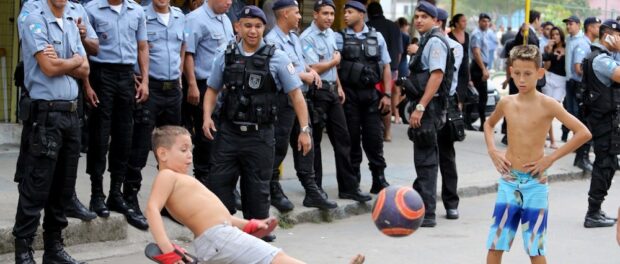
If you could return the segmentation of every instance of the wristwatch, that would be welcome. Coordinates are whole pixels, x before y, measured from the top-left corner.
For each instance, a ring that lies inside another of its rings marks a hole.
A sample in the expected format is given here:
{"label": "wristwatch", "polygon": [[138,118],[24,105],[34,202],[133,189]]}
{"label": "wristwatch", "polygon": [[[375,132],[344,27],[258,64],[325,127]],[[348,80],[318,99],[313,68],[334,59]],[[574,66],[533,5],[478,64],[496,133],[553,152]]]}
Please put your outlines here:
{"label": "wristwatch", "polygon": [[303,127],[302,127],[300,131],[301,133],[305,133],[309,135],[311,134],[311,127],[307,125]]}
{"label": "wristwatch", "polygon": [[416,111],[423,112],[425,111],[425,107],[421,104],[417,104],[415,108]]}

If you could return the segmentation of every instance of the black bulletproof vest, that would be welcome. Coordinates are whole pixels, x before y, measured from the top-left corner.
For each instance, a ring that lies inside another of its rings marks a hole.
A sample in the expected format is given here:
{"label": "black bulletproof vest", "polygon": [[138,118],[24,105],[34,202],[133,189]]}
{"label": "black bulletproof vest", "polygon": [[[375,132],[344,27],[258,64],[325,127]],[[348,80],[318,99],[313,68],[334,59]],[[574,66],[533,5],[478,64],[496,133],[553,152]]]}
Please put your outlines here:
{"label": "black bulletproof vest", "polygon": [[277,89],[275,81],[269,70],[269,62],[276,49],[274,45],[265,45],[257,50],[252,56],[245,56],[241,54],[236,43],[232,42],[227,46],[225,54],[225,65],[223,82],[226,87],[224,98],[223,112],[229,121],[237,122],[261,124],[272,124],[277,114],[277,102],[275,101]]}
{"label": "black bulletproof vest", "polygon": [[585,103],[589,111],[593,113],[603,114],[607,114],[613,111],[620,111],[620,83],[614,82],[612,80],[612,85],[609,87],[604,84],[596,77],[593,67],[593,59],[602,54],[612,55],[606,50],[604,50],[597,46],[593,45],[591,47],[592,51],[584,60],[582,65],[584,66],[583,73],[582,84],[585,90]]}
{"label": "black bulletproof vest", "polygon": [[369,32],[365,34],[366,39],[359,39],[353,34],[348,34],[344,31],[339,32],[343,37],[342,60],[339,70],[339,76],[342,82],[347,86],[368,86],[372,87],[381,80],[382,70],[379,65],[381,58],[381,51],[379,47],[377,31],[373,28],[369,26]]}

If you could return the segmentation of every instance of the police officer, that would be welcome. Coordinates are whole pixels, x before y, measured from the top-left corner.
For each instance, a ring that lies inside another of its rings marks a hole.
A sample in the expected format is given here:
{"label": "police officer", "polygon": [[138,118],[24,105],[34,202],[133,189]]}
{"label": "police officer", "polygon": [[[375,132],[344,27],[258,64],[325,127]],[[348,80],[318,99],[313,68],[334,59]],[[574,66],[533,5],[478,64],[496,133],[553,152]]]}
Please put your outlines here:
{"label": "police officer", "polygon": [[182,67],[181,61],[184,56],[184,35],[185,17],[179,8],[170,6],[170,0],[153,0],[151,4],[144,8],[146,19],[147,35],[149,47],[149,100],[142,104],[138,105],[134,113],[134,126],[131,155],[128,162],[127,175],[123,188],[123,194],[126,202],[139,216],[143,216],[138,203],[137,194],[141,186],[142,177],[141,170],[145,167],[148,157],[148,153],[151,147],[151,134],[154,126],[173,125],[179,125],[181,121],[181,105],[182,95],[180,78]]}
{"label": "police officer", "polygon": [[[39,224],[41,210],[45,210],[43,239],[44,245],[43,263],[79,263],[64,251],[61,232],[68,224],[64,214],[64,204],[62,191],[67,186],[75,186],[80,144],[79,118],[77,112],[78,87],[76,79],[86,78],[89,73],[89,66],[84,48],[80,40],[75,13],[66,12],[67,5],[66,1],[56,0],[41,1],[39,7],[28,14],[21,17],[23,25],[20,38],[26,72],[25,82],[32,104],[26,109],[22,109],[30,114],[27,118],[23,118],[32,124],[28,134],[23,134],[27,138],[28,150],[23,155],[25,169],[19,180],[19,199],[13,233],[15,237],[15,263],[34,263],[32,243]],[[43,51],[47,48],[53,48],[55,55],[51,56]]]}
{"label": "police officer", "polygon": [[[326,200],[316,183],[314,172],[314,153],[312,149],[307,155],[303,155],[296,147],[300,127],[295,124],[295,111],[289,103],[289,97],[284,93],[280,93],[277,100],[278,106],[277,122],[275,124],[275,154],[272,178],[270,185],[271,204],[282,212],[291,211],[294,207],[283,192],[279,180],[279,167],[286,155],[289,141],[293,150],[294,162],[298,177],[306,191],[304,206],[311,207],[318,207],[324,209],[332,209],[337,207],[336,203]],[[307,100],[308,85],[322,87],[320,76],[312,69],[306,65],[303,56],[301,44],[298,36],[293,30],[297,29],[301,17],[296,0],[277,0],[272,8],[276,16],[276,26],[265,36],[265,42],[275,46],[286,53],[289,57],[294,67],[295,72],[306,85],[300,87]],[[311,101],[306,102],[311,106]]]}
{"label": "police officer", "polygon": [[[275,145],[273,124],[277,115],[276,93],[280,91],[288,93],[301,127],[297,146],[306,156],[311,148],[311,134],[305,100],[300,89],[302,83],[295,71],[295,67],[285,53],[272,45],[266,45],[262,38],[266,21],[264,13],[255,6],[246,6],[239,15],[239,21],[234,25],[241,39],[238,43],[232,42],[215,57],[204,101],[204,133],[210,139],[214,139],[215,124],[211,116],[218,93],[223,92],[223,103],[213,151],[213,164],[207,186],[219,197],[232,214],[236,212],[233,191],[241,174],[241,195],[244,218],[249,219],[253,218],[262,219],[269,217],[269,183],[271,179]],[[222,91],[223,85],[227,88]]]}
{"label": "police officer", "polygon": [[339,192],[351,192],[359,188],[359,184],[352,166],[350,155],[351,143],[342,104],[345,100],[345,94],[338,78],[337,67],[341,60],[341,56],[337,49],[334,34],[331,28],[335,15],[335,3],[331,0],[318,0],[314,6],[314,19],[310,26],[300,35],[305,62],[321,76],[322,88],[310,90],[310,96],[315,110],[311,114],[313,125],[314,167],[317,186],[321,189],[323,170],[322,172],[321,143],[324,129],[326,129],[331,143],[334,149],[338,187]]}
{"label": "police officer", "polygon": [[[485,13],[479,14],[478,29],[473,32],[470,37],[472,60],[470,70],[471,79],[474,86],[478,92],[479,96],[478,104],[476,109],[480,120],[480,126],[479,130],[482,131],[484,123],[486,119],[486,106],[488,98],[487,85],[487,81],[490,75],[487,67],[490,67],[492,61],[488,41],[487,32],[491,19],[489,15]],[[471,123],[471,108],[466,113],[466,123],[472,130]]]}
{"label": "police officer", "polygon": [[414,16],[415,26],[421,35],[420,48],[420,57],[414,59],[411,65],[410,78],[419,84],[415,87],[423,92],[419,98],[410,98],[417,101],[416,107],[410,117],[410,127],[409,136],[414,142],[414,161],[417,176],[412,187],[419,192],[423,200],[426,209],[422,227],[432,227],[436,225],[435,215],[437,175],[438,171],[439,155],[437,139],[437,133],[443,126],[445,119],[445,111],[444,92],[445,85],[451,81],[443,78],[446,71],[446,66],[448,48],[445,36],[436,25],[437,11],[435,7],[427,2],[421,1],[416,8]]}
{"label": "police officer", "polygon": [[207,79],[211,74],[212,63],[218,48],[224,46],[235,38],[231,22],[226,13],[230,6],[228,0],[212,0],[207,2],[187,15],[186,20],[186,51],[184,65],[184,72],[187,82],[187,89],[184,102],[185,116],[189,118],[192,126],[187,129],[193,132],[193,154],[194,176],[205,183],[209,171],[211,143],[204,135],[202,130],[203,120],[203,100],[207,87]]}
{"label": "police officer", "polygon": [[589,127],[593,134],[593,144],[595,156],[590,187],[588,194],[588,208],[584,223],[585,228],[596,227],[606,227],[615,225],[616,219],[606,216],[600,208],[611,185],[614,174],[619,167],[617,155],[620,154],[620,111],[620,60],[614,60],[614,56],[620,52],[620,23],[611,19],[604,21],[600,27],[599,42],[592,45],[592,51],[584,60],[583,74],[586,87],[587,108],[588,112],[587,119]]}
{"label": "police officer", "polygon": [[[64,12],[70,16],[76,18],[76,22],[81,40],[87,54],[96,54],[98,47],[98,40],[93,28],[89,24],[87,15],[84,9],[80,4],[73,2],[67,2]],[[80,219],[84,221],[89,221],[94,219],[98,216],[86,208],[79,200],[75,192],[75,186],[71,186],[67,185],[63,194],[66,194],[65,199],[65,216]],[[25,3],[22,7],[18,21],[18,30],[20,36],[23,35],[23,23],[28,15],[33,11],[41,6],[42,1],[38,0],[32,0]],[[18,157],[16,174],[23,173],[22,169],[26,167],[24,163],[24,158],[22,154]],[[29,133],[32,126],[31,122],[23,121],[23,134]],[[20,153],[26,153],[28,146],[27,142],[20,144]],[[88,78],[83,78],[84,89],[90,89]],[[55,51],[52,46],[49,52],[50,56],[56,57]],[[78,107],[78,113],[80,113],[80,107]],[[17,179],[22,176],[16,175]]]}
{"label": "police officer", "polygon": [[[366,26],[364,20],[366,9],[362,3],[352,0],[345,3],[344,18],[347,28],[335,36],[337,46],[343,55],[338,74],[346,95],[344,109],[351,140],[351,160],[358,184],[361,178],[360,166],[362,159],[361,141],[368,159],[373,181],[370,192],[376,194],[385,187],[389,186],[384,175],[386,164],[383,154],[383,126],[381,118],[381,114],[388,114],[391,108],[390,96],[391,82],[390,57],[383,36],[373,28]],[[371,198],[358,190],[340,190],[339,197],[362,201]],[[384,85],[386,93],[381,95],[376,89],[375,84],[381,81]]]}
{"label": "police officer", "polygon": [[[569,112],[581,120],[585,121],[583,116],[579,111],[579,100],[577,94],[582,77],[582,61],[590,52],[590,46],[598,33],[598,29],[591,29],[588,37],[581,31],[580,27],[581,23],[579,18],[575,16],[571,16],[563,21],[567,25],[567,30],[570,36],[567,42],[565,60],[567,80],[566,87],[566,91],[565,106]],[[588,172],[592,172],[592,164],[589,159],[590,141],[577,149],[574,162],[574,166],[578,167]],[[564,131],[562,138],[564,140],[569,131]],[[589,19],[588,25],[592,24],[592,19]],[[588,32],[588,26],[584,27]]]}
{"label": "police officer", "polygon": [[[93,89],[85,94],[89,98],[97,98],[96,106],[92,109],[89,124],[89,146],[87,158],[87,172],[91,178],[91,197],[90,208],[101,217],[109,217],[109,209],[124,214],[129,224],[141,230],[146,230],[148,225],[144,217],[133,210],[126,202],[121,191],[121,187],[126,179],[127,165],[132,144],[133,112],[135,104],[145,103],[148,98],[148,78],[142,78],[139,82],[134,75],[134,64],[138,63],[141,76],[148,76],[149,68],[149,58],[145,18],[143,7],[131,0],[94,0],[85,5],[90,22],[99,37],[100,45],[98,55],[90,57],[92,68],[90,80]],[[109,154],[109,168],[111,179],[109,196],[106,204],[103,189],[103,176],[106,165],[106,154]]]}
{"label": "police officer", "polygon": [[[444,126],[438,131],[438,135],[439,169],[441,173],[442,185],[441,197],[446,211],[446,215],[447,219],[459,219],[458,205],[460,200],[457,191],[458,175],[456,167],[454,143],[458,135],[454,134],[459,132],[451,129],[454,127],[450,122],[456,122],[453,118],[457,118],[462,115],[461,111],[458,106],[458,100],[456,92],[458,81],[458,73],[462,63],[464,53],[462,44],[450,38],[446,38],[450,49],[454,56],[454,69],[448,97],[448,111],[450,118]],[[448,17],[447,11],[437,7],[437,19],[439,28],[445,35],[445,29]]]}

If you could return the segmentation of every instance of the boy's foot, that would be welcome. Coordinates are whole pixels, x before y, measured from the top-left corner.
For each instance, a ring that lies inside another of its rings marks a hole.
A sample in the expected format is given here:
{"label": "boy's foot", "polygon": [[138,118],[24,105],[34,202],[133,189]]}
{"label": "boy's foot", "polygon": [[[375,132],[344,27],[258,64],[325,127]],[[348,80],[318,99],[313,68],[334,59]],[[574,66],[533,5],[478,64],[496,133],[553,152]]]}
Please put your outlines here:
{"label": "boy's foot", "polygon": [[364,263],[365,259],[365,256],[360,254],[356,255],[351,261],[350,264],[360,264]]}
{"label": "boy's foot", "polygon": [[422,223],[421,226],[422,227],[435,227],[436,225],[437,224],[435,219],[429,219],[425,218]]}
{"label": "boy's foot", "polygon": [[605,218],[604,216],[599,213],[597,213],[590,215],[586,215],[586,217],[584,223],[584,227],[588,228],[605,227],[610,227],[614,225],[616,221],[609,219]]}

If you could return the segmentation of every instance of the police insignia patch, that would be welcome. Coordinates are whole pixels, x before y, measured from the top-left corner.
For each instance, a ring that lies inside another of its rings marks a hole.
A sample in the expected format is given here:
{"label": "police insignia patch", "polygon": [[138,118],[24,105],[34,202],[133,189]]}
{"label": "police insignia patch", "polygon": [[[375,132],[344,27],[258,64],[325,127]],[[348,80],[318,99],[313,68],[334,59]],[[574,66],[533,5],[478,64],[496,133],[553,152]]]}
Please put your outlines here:
{"label": "police insignia patch", "polygon": [[252,74],[251,73],[248,80],[248,84],[250,88],[254,89],[258,89],[260,86],[260,85],[262,78],[260,75]]}
{"label": "police insignia patch", "polygon": [[31,24],[29,27],[30,31],[35,34],[43,33],[42,32],[42,25],[38,23],[34,23],[36,24]]}
{"label": "police insignia patch", "polygon": [[288,72],[292,75],[295,74],[295,68],[293,64],[291,63],[290,62],[287,66],[287,68]]}
{"label": "police insignia patch", "polygon": [[433,49],[431,52],[431,58],[434,59],[439,59],[440,57],[440,50],[438,49]]}

